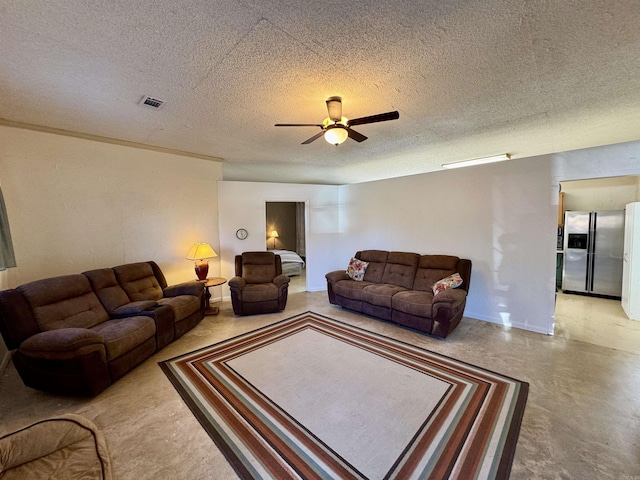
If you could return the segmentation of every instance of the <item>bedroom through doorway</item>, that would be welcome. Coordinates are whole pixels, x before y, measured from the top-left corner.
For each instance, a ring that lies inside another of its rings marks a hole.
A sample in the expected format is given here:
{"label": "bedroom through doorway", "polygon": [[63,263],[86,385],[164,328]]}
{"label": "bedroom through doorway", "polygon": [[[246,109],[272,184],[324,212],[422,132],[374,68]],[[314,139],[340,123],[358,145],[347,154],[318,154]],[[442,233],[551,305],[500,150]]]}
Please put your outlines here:
{"label": "bedroom through doorway", "polygon": [[266,249],[280,255],[282,261],[283,273],[290,277],[289,293],[306,292],[306,259],[305,220],[305,202],[284,202],[266,202]]}

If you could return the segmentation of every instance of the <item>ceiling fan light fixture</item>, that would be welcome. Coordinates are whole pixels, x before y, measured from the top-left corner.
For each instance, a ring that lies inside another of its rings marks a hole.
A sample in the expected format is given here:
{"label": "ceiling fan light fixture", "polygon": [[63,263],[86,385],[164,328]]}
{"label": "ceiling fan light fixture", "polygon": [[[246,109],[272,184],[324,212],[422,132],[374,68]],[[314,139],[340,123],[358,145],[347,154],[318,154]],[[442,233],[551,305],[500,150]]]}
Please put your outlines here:
{"label": "ceiling fan light fixture", "polygon": [[348,137],[348,132],[344,126],[338,124],[328,126],[324,134],[325,140],[329,143],[336,146],[344,142]]}
{"label": "ceiling fan light fixture", "polygon": [[341,97],[337,96],[329,97],[326,102],[329,115],[329,118],[335,121],[342,117],[342,110]]}

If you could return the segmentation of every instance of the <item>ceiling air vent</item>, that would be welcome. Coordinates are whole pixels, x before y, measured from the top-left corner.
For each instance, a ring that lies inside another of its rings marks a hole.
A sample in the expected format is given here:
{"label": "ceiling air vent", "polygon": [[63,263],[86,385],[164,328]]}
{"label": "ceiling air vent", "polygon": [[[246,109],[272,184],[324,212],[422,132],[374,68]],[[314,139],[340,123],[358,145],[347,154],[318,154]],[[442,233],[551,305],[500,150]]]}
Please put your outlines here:
{"label": "ceiling air vent", "polygon": [[151,108],[155,109],[159,109],[163,106],[164,102],[164,101],[158,99],[147,95],[144,95],[140,101],[139,102],[140,105]]}

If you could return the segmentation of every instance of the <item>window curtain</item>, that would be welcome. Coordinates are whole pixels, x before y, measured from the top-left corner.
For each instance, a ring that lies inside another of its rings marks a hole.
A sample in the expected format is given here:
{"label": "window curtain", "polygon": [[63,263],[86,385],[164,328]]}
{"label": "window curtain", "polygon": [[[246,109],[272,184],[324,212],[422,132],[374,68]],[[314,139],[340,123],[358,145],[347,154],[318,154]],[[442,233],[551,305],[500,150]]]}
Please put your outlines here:
{"label": "window curtain", "polygon": [[0,188],[0,271],[9,268],[16,267],[16,261],[11,236],[8,217],[7,214],[4,199]]}
{"label": "window curtain", "polygon": [[296,202],[296,241],[297,253],[302,257],[306,257],[305,224],[305,202]]}

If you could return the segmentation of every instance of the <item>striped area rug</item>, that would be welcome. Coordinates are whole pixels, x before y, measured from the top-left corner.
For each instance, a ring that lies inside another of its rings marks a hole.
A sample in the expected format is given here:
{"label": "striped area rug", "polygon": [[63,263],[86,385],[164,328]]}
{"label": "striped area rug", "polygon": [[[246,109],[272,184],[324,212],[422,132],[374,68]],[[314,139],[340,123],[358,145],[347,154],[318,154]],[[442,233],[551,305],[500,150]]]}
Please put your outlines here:
{"label": "striped area rug", "polygon": [[159,364],[191,410],[235,469],[241,479],[376,479],[447,478],[470,479],[508,478],[527,397],[528,384],[313,313],[308,312]]}

